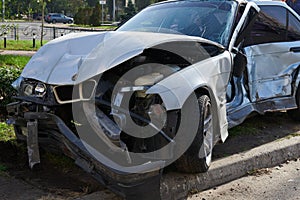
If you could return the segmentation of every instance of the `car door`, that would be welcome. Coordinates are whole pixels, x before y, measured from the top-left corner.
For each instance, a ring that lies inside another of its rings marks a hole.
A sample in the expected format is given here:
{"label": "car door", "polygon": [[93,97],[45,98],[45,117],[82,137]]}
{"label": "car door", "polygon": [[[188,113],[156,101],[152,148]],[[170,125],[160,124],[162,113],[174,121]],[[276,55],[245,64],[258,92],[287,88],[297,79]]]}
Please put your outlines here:
{"label": "car door", "polygon": [[245,48],[244,48],[247,58],[247,67],[248,85],[250,100],[251,102],[255,102],[277,97],[288,96],[292,94],[292,88],[293,74],[298,66],[300,59],[300,24],[298,15],[283,4],[276,4],[266,5],[259,5],[261,10],[253,26],[249,37],[247,37],[244,44]]}

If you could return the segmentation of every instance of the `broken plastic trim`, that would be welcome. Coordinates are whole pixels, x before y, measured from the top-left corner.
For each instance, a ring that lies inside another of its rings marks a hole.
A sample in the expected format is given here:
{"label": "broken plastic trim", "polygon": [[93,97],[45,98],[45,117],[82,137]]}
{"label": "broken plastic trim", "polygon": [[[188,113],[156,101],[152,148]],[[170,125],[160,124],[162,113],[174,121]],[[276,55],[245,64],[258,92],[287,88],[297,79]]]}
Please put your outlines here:
{"label": "broken plastic trim", "polygon": [[[96,179],[111,190],[124,197],[128,200],[137,200],[141,199],[148,200],[155,199],[160,200],[160,181],[162,174],[164,163],[164,161],[150,162],[136,166],[130,167],[132,172],[144,172],[142,173],[126,173],[121,170],[124,166],[118,166],[115,162],[114,168],[107,167],[104,163],[109,162],[108,158],[102,155],[103,162],[97,161],[88,151],[83,141],[78,138],[74,134],[64,123],[58,116],[52,114],[39,112],[28,112],[23,115],[25,119],[32,122],[37,122],[33,127],[37,127],[38,119],[43,120],[50,120],[54,121],[62,134],[58,136],[60,142],[64,144],[70,151],[73,155],[73,157],[76,161],[76,164],[89,173]],[[148,192],[151,192],[151,195],[144,195]]]}
{"label": "broken plastic trim", "polygon": [[[54,94],[56,99],[59,104],[64,104],[77,102],[82,101],[87,101],[91,100],[96,89],[97,83],[95,80],[91,79],[89,80],[84,82],[79,84],[80,85],[71,85],[55,86],[53,89]],[[65,92],[71,93],[69,94],[71,99],[64,100],[61,96],[60,93],[62,92],[58,91],[61,89],[64,90],[68,90]],[[84,85],[86,82],[90,82],[93,84],[92,88],[89,88],[90,91],[88,95],[85,95]],[[66,88],[69,87],[71,88]]]}

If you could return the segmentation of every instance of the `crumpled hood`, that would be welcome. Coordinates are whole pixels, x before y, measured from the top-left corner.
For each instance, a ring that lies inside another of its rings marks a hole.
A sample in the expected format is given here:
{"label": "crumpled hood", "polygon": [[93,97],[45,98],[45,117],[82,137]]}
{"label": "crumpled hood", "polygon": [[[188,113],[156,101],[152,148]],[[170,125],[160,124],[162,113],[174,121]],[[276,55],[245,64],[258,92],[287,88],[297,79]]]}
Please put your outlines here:
{"label": "crumpled hood", "polygon": [[[46,83],[56,85],[75,84],[79,83],[104,72],[143,52],[143,50],[152,47],[156,45],[174,41],[193,41],[198,40],[201,42],[210,42],[204,39],[182,35],[165,34],[138,32],[132,32],[112,31],[114,32],[88,33],[72,33],[54,40],[45,45],[33,56],[24,69],[21,75],[22,77],[35,79]],[[212,42],[210,43],[217,44]]]}

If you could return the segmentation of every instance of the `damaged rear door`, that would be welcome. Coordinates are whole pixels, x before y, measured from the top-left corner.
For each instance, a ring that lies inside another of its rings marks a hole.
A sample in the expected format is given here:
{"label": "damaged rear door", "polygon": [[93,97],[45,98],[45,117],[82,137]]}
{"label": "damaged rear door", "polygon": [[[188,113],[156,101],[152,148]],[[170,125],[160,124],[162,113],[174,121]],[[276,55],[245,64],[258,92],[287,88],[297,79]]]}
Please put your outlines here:
{"label": "damaged rear door", "polygon": [[275,5],[258,5],[261,9],[257,19],[253,26],[250,35],[246,40],[244,45],[248,63],[247,66],[247,72],[249,84],[250,101],[255,102],[276,97],[288,96],[292,94],[293,90],[292,86],[293,74],[298,67],[300,59],[300,24],[298,16],[286,7]]}

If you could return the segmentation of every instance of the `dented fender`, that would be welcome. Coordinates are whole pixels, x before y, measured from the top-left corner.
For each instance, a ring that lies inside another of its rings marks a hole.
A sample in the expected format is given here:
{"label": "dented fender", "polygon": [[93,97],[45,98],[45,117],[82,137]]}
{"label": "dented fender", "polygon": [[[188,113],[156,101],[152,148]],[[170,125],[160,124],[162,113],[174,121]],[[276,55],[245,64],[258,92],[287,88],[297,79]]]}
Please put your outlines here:
{"label": "dented fender", "polygon": [[232,67],[231,56],[229,52],[225,51],[223,53],[214,57],[205,60],[190,66],[166,78],[150,88],[147,92],[149,94],[159,94],[163,100],[167,110],[181,109],[186,100],[199,88],[203,88],[208,91],[210,97],[213,105],[213,109],[215,120],[214,126],[220,130],[222,140],[224,141],[228,135],[227,127],[226,106],[226,87],[230,77]]}

